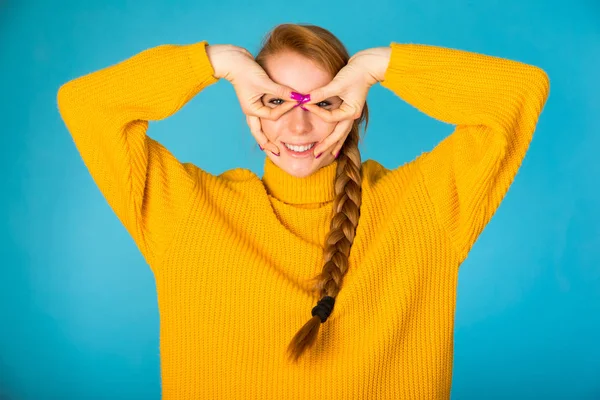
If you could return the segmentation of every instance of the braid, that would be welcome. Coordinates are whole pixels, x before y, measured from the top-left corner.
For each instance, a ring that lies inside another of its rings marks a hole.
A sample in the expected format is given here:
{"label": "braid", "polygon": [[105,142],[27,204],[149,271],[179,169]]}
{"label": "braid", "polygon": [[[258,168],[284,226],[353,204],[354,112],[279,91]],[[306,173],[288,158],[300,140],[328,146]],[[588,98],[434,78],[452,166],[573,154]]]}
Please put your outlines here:
{"label": "braid", "polygon": [[324,266],[322,271],[315,279],[316,283],[313,290],[320,292],[321,299],[311,312],[313,316],[296,334],[290,343],[288,349],[288,355],[294,362],[309,348],[314,344],[321,324],[326,321],[333,308],[335,299],[341,288],[343,279],[348,269],[348,260],[359,219],[361,202],[361,159],[358,147],[358,123],[354,125],[343,146],[339,156],[335,184],[335,192],[336,196],[333,204],[334,212],[329,233],[326,238],[324,252]]}

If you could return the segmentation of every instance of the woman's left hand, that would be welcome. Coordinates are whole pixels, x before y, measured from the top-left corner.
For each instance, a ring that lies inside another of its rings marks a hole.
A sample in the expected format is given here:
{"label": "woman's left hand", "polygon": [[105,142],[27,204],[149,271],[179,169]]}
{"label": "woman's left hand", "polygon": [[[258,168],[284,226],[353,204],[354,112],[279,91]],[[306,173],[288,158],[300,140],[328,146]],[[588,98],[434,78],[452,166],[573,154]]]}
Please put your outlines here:
{"label": "woman's left hand", "polygon": [[[329,150],[335,157],[340,150],[356,119],[361,116],[369,89],[376,83],[382,80],[389,61],[389,48],[374,48],[359,52],[349,59],[348,64],[341,69],[330,83],[314,90],[310,94],[311,101],[304,103],[304,107],[328,122],[338,122],[332,133],[315,146],[314,151],[315,156]],[[340,97],[343,101],[339,108],[329,111],[315,104],[335,96]]]}

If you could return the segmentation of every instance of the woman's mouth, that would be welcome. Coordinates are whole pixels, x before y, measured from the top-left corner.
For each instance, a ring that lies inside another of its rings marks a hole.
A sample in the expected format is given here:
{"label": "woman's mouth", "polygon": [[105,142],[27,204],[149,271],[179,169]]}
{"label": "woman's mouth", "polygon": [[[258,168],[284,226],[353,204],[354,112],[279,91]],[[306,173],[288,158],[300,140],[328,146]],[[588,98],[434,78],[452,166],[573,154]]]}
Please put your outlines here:
{"label": "woman's mouth", "polygon": [[292,145],[282,142],[286,151],[290,156],[298,158],[303,158],[308,156],[312,154],[312,150],[316,144],[316,142],[306,144],[302,145]]}

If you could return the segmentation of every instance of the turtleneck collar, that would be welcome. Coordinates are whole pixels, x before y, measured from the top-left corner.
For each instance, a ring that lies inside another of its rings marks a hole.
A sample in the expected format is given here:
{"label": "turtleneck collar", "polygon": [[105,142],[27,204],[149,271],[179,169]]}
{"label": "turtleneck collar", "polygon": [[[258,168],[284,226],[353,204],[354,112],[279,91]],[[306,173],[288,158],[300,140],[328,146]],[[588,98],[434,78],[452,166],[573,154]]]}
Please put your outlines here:
{"label": "turtleneck collar", "polygon": [[283,170],[266,157],[264,167],[264,174],[262,180],[269,194],[281,201],[288,204],[300,204],[321,203],[332,201],[335,197],[334,183],[337,167],[337,161],[319,169],[311,175],[303,178],[294,177]]}

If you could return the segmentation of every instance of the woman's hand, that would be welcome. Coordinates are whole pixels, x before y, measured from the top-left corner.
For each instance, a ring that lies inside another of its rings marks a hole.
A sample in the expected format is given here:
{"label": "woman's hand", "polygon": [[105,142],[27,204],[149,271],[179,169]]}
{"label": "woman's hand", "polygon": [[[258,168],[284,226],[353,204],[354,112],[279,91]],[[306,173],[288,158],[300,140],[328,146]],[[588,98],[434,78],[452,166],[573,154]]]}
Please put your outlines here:
{"label": "woman's hand", "polygon": [[[348,64],[341,69],[330,83],[320,88],[313,90],[310,94],[311,101],[303,105],[309,110],[328,122],[338,122],[331,134],[315,146],[314,151],[315,157],[329,150],[336,157],[350,131],[355,120],[361,116],[369,89],[376,83],[382,80],[388,65],[391,52],[390,48],[383,47],[364,50],[359,52],[349,59]],[[340,97],[343,101],[339,108],[330,111],[315,105],[322,101],[335,96]]]}
{"label": "woman's hand", "polygon": [[267,149],[276,154],[280,152],[279,148],[268,140],[262,130],[259,118],[263,118],[271,120],[275,120],[295,106],[295,102],[287,102],[276,108],[269,107],[263,104],[262,99],[264,95],[270,94],[283,99],[290,99],[292,90],[286,86],[280,85],[272,81],[260,65],[254,59],[251,53],[241,47],[230,45],[212,45],[207,47],[207,54],[213,67],[217,79],[223,78],[229,81],[233,86],[241,106],[242,110],[245,115],[252,134],[262,149]]}

